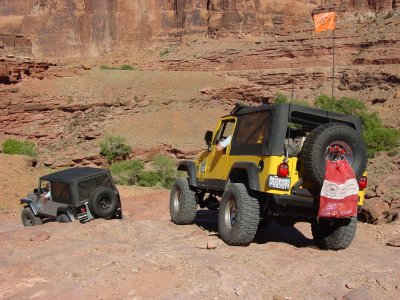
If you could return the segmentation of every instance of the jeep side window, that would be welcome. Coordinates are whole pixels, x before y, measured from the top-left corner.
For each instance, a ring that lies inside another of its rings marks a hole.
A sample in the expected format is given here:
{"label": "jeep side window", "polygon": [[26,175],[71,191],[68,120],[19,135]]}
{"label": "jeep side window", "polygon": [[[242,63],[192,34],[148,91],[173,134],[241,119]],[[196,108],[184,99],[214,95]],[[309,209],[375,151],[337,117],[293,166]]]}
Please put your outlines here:
{"label": "jeep side window", "polygon": [[235,144],[240,145],[248,144],[252,145],[261,144],[265,141],[267,137],[265,135],[269,133],[268,127],[270,123],[269,120],[270,116],[270,112],[258,112],[249,114],[242,117],[238,125],[238,130],[236,136]]}
{"label": "jeep side window", "polygon": [[108,175],[104,175],[82,181],[78,183],[78,189],[79,199],[80,201],[84,201],[88,199],[96,188],[101,186],[113,188],[112,182],[111,181]]}
{"label": "jeep side window", "polygon": [[213,142],[213,144],[216,144],[225,139],[229,136],[233,134],[234,127],[235,123],[235,120],[231,119],[233,120],[229,120],[225,121],[224,122],[221,126],[219,131],[216,135],[216,137]]}
{"label": "jeep side window", "polygon": [[270,132],[271,124],[271,111],[258,111],[256,112],[240,115],[239,114],[235,132],[232,142],[231,150],[230,155],[263,155],[265,152],[268,144]]}
{"label": "jeep side window", "polygon": [[55,182],[52,182],[51,185],[51,196],[53,201],[56,202],[67,204],[70,204],[71,200],[70,190],[68,184]]}
{"label": "jeep side window", "polygon": [[96,179],[94,178],[90,178],[92,179],[84,180],[78,183],[78,186],[79,200],[82,201],[89,199],[89,198],[92,193],[97,187]]}
{"label": "jeep side window", "polygon": [[100,176],[96,177],[97,187],[101,186],[113,188],[113,185],[111,181],[109,176],[105,174],[105,175]]}

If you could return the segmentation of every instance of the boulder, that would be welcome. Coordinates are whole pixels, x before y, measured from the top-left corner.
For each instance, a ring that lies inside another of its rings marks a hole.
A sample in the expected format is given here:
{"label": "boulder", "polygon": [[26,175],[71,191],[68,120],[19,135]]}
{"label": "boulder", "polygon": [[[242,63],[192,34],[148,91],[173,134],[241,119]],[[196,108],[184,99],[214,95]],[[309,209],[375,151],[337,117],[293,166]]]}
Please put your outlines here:
{"label": "boulder", "polygon": [[372,300],[374,299],[371,294],[367,289],[363,288],[359,288],[350,291],[343,296],[343,300]]}

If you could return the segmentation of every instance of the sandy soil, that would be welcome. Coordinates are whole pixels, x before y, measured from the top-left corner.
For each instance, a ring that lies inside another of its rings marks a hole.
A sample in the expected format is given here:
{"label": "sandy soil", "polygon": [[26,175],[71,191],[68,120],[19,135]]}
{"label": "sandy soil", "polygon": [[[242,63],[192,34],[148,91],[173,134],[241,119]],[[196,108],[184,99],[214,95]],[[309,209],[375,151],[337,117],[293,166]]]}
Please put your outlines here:
{"label": "sandy soil", "polygon": [[[63,224],[52,222],[36,227],[22,227],[18,214],[0,214],[0,299],[186,299],[190,297],[194,299],[340,299],[348,292],[364,288],[376,299],[398,299],[400,292],[400,273],[399,248],[385,246],[387,240],[400,234],[400,224],[376,226],[359,223],[356,238],[349,248],[340,252],[318,250],[312,241],[309,223],[299,223],[293,228],[283,228],[273,222],[269,227],[260,229],[254,242],[249,247],[229,247],[219,239],[217,232],[217,213],[206,210],[199,211],[194,225],[186,226],[175,225],[170,221],[168,207],[169,191],[144,188],[120,187],[125,215],[125,220],[97,220],[84,224],[77,223]],[[207,244],[217,248],[207,251]]]}

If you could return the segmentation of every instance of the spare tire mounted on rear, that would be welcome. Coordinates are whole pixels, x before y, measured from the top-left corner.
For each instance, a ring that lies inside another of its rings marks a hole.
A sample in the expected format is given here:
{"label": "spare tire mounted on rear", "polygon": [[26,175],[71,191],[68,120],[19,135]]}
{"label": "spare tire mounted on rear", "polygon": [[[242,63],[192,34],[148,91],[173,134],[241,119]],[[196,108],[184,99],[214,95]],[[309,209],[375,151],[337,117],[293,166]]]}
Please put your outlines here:
{"label": "spare tire mounted on rear", "polygon": [[314,129],[307,137],[303,146],[301,155],[304,166],[305,172],[308,178],[320,187],[322,186],[325,177],[326,159],[333,160],[342,159],[346,159],[352,167],[356,177],[359,178],[365,171],[367,163],[367,156],[366,147],[364,141],[357,133],[354,128],[342,123],[331,123],[321,125]]}
{"label": "spare tire mounted on rear", "polygon": [[89,199],[88,204],[91,213],[96,217],[101,218],[105,218],[110,217],[116,212],[118,205],[118,200],[114,191],[114,190],[108,187],[99,187],[95,190],[94,190]]}

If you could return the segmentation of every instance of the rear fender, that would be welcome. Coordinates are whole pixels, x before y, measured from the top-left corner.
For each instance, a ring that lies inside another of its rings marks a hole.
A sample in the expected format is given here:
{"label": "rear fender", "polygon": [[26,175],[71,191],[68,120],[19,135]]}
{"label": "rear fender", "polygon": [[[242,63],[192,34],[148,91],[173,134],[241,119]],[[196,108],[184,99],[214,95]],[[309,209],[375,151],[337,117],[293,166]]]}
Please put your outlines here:
{"label": "rear fender", "polygon": [[181,171],[186,171],[188,175],[189,179],[189,184],[192,186],[196,187],[197,185],[196,171],[196,167],[194,161],[186,160],[182,160],[184,161],[180,161],[178,165],[178,170]]}
{"label": "rear fender", "polygon": [[232,167],[228,177],[231,182],[240,182],[246,185],[250,190],[259,191],[260,191],[260,187],[259,176],[258,168],[255,163],[251,162],[235,162]]}
{"label": "rear fender", "polygon": [[62,207],[57,209],[57,216],[59,216],[61,214],[66,214],[69,218],[72,221],[76,220],[76,219],[70,208],[64,207]]}

